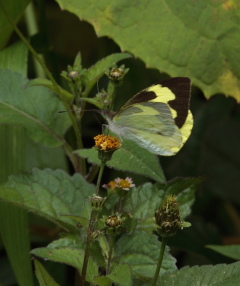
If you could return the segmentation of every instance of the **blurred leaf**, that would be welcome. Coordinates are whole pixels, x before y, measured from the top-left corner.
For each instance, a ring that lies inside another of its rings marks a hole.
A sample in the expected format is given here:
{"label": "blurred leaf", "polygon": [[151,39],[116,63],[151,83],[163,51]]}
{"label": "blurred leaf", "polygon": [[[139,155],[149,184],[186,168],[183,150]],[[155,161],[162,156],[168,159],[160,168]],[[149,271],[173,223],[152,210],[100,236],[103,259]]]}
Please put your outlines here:
{"label": "blurred leaf", "polygon": [[225,256],[232,258],[236,260],[240,260],[240,245],[207,245],[206,247],[211,249]]}
{"label": "blurred leaf", "polygon": [[[20,0],[16,1],[12,0],[1,0],[5,8],[15,23],[19,21],[25,10],[25,9],[30,1],[31,0]],[[1,49],[5,46],[9,39],[13,30],[13,28],[11,25],[3,12],[1,5],[0,8],[0,49]]]}
{"label": "blurred leaf", "polygon": [[143,60],[150,67],[156,68],[173,76],[189,76],[195,84],[201,88],[207,97],[217,93],[222,93],[236,97],[240,102],[240,71],[238,63],[240,59],[240,46],[235,44],[240,41],[240,4],[238,0],[227,1],[217,0],[206,0],[194,2],[190,0],[182,0],[177,2],[173,0],[165,1],[143,1],[137,5],[133,2],[125,1],[118,2],[106,1],[91,6],[85,1],[69,1],[57,0],[62,9],[76,14],[79,18],[90,22],[94,27],[98,36],[109,36],[120,46],[121,50],[127,50]]}
{"label": "blurred leaf", "polygon": [[[114,254],[113,262],[123,263],[127,263],[131,268],[134,276],[141,279],[151,279],[154,275],[156,269],[156,265],[158,260],[161,244],[156,235],[150,234],[143,232],[136,232],[131,235],[125,234],[117,241]],[[175,270],[176,268],[175,264],[176,260],[169,253],[168,246],[164,254],[163,262],[161,270],[161,274],[167,271]]]}
{"label": "blurred leaf", "polygon": [[43,87],[37,87],[25,88],[28,81],[18,74],[8,70],[0,70],[0,82],[1,86],[0,93],[0,113],[1,111],[0,123],[21,126],[26,128],[27,132],[35,141],[39,141],[48,146],[55,147],[62,145],[64,142],[62,137],[70,125],[70,121],[68,117],[64,117],[59,116],[58,111],[64,109],[64,106],[58,98]]}
{"label": "blurred leaf", "polygon": [[87,200],[88,196],[94,193],[95,189],[94,186],[86,182],[84,178],[79,173],[71,177],[61,170],[53,171],[49,169],[42,170],[34,169],[32,173],[28,175],[11,176],[8,181],[0,187],[0,198],[8,202],[19,205],[29,210],[50,220],[64,228],[70,229],[72,225],[76,229],[76,220],[70,217],[66,216],[66,214],[81,215],[86,204],[90,210],[90,204]]}
{"label": "blurred leaf", "polygon": [[125,286],[131,286],[132,284],[132,275],[130,266],[127,264],[115,264],[117,265],[113,265],[111,272],[107,277],[111,279],[112,282],[118,285]]}
{"label": "blurred leaf", "polygon": [[[30,238],[28,229],[29,225],[28,215],[24,209],[2,202],[0,202],[0,227],[1,237],[10,262],[16,276],[19,286],[33,286],[33,278],[32,267],[29,254],[30,250]],[[1,137],[0,142],[1,157],[0,180],[1,183],[6,181],[9,175],[19,172],[26,168],[26,139],[25,132],[22,128],[14,126],[5,126],[1,125],[0,128]],[[0,68],[10,69],[19,72],[23,75],[27,75],[27,61],[28,51],[26,47],[23,43],[19,42],[0,51]]]}
{"label": "blurred leaf", "polygon": [[28,50],[26,46],[23,42],[18,42],[0,51],[0,67],[6,69],[10,69],[21,74],[22,75],[26,77],[27,75],[27,62]]}
{"label": "blurred leaf", "polygon": [[195,266],[191,268],[185,267],[177,271],[172,272],[163,274],[160,279],[159,283],[163,286],[187,286],[185,285],[192,286],[202,286],[206,285],[211,286],[209,285],[220,286],[237,286],[240,282],[240,261],[232,264],[227,265],[225,264],[221,264],[213,266],[212,265],[202,266],[201,267]]}
{"label": "blurred leaf", "polygon": [[[64,263],[70,265],[78,270],[80,275],[81,275],[84,257],[84,252],[85,251],[76,249],[68,248],[56,248],[56,249],[45,247],[47,248],[38,248],[31,251],[31,254],[35,255],[42,258],[56,262]],[[92,283],[93,283],[95,275],[96,276],[98,276],[98,267],[94,260],[90,257],[88,263],[87,273],[86,280]]]}
{"label": "blurred leaf", "polygon": [[36,271],[36,275],[38,279],[40,286],[59,286],[59,284],[55,282],[53,278],[52,278],[43,266],[38,260],[34,259],[34,263]]}
{"label": "blurred leaf", "polygon": [[[164,175],[159,163],[159,160],[157,156],[147,151],[146,149],[142,148],[133,142],[125,140],[121,148],[114,153],[112,158],[107,164],[107,166],[118,170],[122,170],[131,172],[149,177],[154,180],[161,182],[165,181]],[[75,151],[80,157],[88,158],[89,162],[100,165],[100,161],[98,158],[98,154],[97,149],[93,148],[91,149],[83,149]]]}

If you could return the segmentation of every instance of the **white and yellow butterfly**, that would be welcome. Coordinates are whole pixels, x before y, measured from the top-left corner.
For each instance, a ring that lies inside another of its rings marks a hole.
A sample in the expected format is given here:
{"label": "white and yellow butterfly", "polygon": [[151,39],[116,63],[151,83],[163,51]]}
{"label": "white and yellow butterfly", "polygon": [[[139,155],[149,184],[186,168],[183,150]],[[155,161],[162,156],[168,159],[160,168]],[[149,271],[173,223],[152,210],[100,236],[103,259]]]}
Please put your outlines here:
{"label": "white and yellow butterfly", "polygon": [[193,125],[193,119],[191,111],[189,109],[189,105],[191,89],[191,82],[189,78],[185,77],[177,77],[164,80],[160,83],[145,89],[134,96],[116,113],[110,113],[106,115],[110,130],[121,138],[125,138],[135,142],[152,153],[159,155],[168,156],[176,154],[179,151],[190,135]]}

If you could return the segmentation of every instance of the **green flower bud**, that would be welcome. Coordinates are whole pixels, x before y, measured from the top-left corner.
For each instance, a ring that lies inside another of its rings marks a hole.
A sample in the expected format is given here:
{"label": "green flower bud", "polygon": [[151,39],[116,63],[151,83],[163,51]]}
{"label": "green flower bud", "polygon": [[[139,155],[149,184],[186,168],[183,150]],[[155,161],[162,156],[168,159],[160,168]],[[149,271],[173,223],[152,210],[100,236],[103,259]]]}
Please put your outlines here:
{"label": "green flower bud", "polygon": [[155,213],[155,219],[156,223],[159,227],[159,231],[160,235],[166,237],[175,235],[178,230],[183,228],[183,223],[180,218],[181,214],[178,202],[177,201],[175,196],[169,196],[166,201],[164,201],[160,207]]}
{"label": "green flower bud", "polygon": [[100,196],[94,195],[91,197],[89,197],[90,203],[91,201],[92,208],[96,210],[100,210],[102,207],[107,197],[104,198]]}

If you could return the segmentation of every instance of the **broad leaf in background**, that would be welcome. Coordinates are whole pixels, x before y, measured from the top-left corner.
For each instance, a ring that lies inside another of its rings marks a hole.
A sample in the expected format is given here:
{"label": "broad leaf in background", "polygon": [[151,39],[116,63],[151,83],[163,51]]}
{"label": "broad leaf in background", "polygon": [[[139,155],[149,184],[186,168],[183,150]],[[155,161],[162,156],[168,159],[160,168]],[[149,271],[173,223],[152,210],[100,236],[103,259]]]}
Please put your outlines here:
{"label": "broad leaf in background", "polygon": [[1,111],[0,123],[19,126],[26,128],[28,135],[34,140],[50,147],[56,147],[61,145],[64,143],[63,136],[69,127],[70,125],[70,121],[68,117],[61,117],[57,111],[64,110],[64,106],[60,100],[52,93],[47,89],[43,87],[32,87],[26,88],[27,80],[23,78],[20,74],[7,70],[0,69],[0,83],[1,87],[0,92],[0,113]]}
{"label": "broad leaf in background", "polygon": [[[25,10],[25,9],[30,1],[31,0],[20,0],[12,2],[12,1],[5,0],[1,0],[4,6],[8,13],[14,21],[16,23],[19,21]],[[1,49],[5,46],[9,39],[13,30],[13,28],[4,14],[1,7],[0,8],[0,49]]]}
{"label": "broad leaf in background", "polygon": [[207,245],[206,247],[211,249],[223,255],[231,258],[236,260],[240,260],[240,245]]}
{"label": "broad leaf in background", "polygon": [[35,271],[38,281],[40,286],[60,286],[59,284],[54,281],[54,280],[49,274],[40,262],[36,259],[34,259]]}
{"label": "broad leaf in background", "polygon": [[0,199],[12,203],[19,205],[59,225],[65,229],[72,229],[77,227],[77,223],[70,215],[84,216],[89,218],[91,209],[90,204],[87,200],[89,196],[93,194],[95,190],[94,186],[86,182],[84,178],[79,173],[71,177],[68,174],[61,170],[53,171],[49,169],[42,170],[34,169],[32,173],[28,175],[11,176],[8,181],[8,182],[0,186]]}
{"label": "broad leaf in background", "polygon": [[240,58],[240,46],[236,44],[240,41],[240,4],[238,0],[227,1],[217,0],[210,0],[194,1],[190,0],[146,1],[142,1],[136,5],[136,2],[126,0],[119,2],[107,1],[95,3],[91,5],[85,1],[71,1],[57,0],[61,8],[77,15],[80,19],[90,22],[94,27],[98,36],[107,36],[112,38],[124,51],[128,51],[140,58],[149,66],[168,73],[172,76],[189,76],[195,84],[201,88],[207,97],[217,93],[222,93],[236,97],[240,102],[240,79],[240,71],[238,67]]}
{"label": "broad leaf in background", "polygon": [[187,286],[185,285],[192,286],[206,286],[204,285],[212,286],[210,285],[219,286],[231,286],[240,285],[240,261],[229,265],[224,264],[220,264],[215,266],[210,265],[198,267],[199,266],[195,266],[191,268],[187,267],[182,268],[178,271],[175,271],[170,273],[166,273],[162,275],[159,282],[161,286]]}
{"label": "broad leaf in background", "polygon": [[[146,176],[156,181],[165,182],[164,174],[159,163],[159,160],[157,156],[149,152],[145,149],[139,146],[132,141],[124,140],[122,147],[113,154],[111,161],[107,162],[107,166],[119,170],[127,171]],[[75,153],[84,158],[88,158],[89,162],[99,165],[101,164],[98,158],[98,154],[97,149],[94,148],[90,149],[84,149],[75,151]]]}
{"label": "broad leaf in background", "polygon": [[[158,260],[161,244],[156,235],[136,231],[131,235],[125,234],[117,241],[114,254],[113,262],[121,263],[125,263],[129,264],[135,277],[141,279],[151,279],[154,275],[156,268],[156,263]],[[169,254],[169,250],[167,246],[164,256],[161,271],[161,275],[167,271],[175,270],[176,266],[175,264],[176,260]]]}
{"label": "broad leaf in background", "polygon": [[[48,247],[44,248],[38,248],[31,251],[31,255],[32,254],[45,259],[57,262],[65,263],[74,267],[79,271],[79,274],[81,274],[84,257],[84,251],[82,250],[65,247],[66,248],[55,248]],[[86,280],[92,283],[93,283],[95,275],[96,276],[98,276],[98,266],[91,256],[88,262],[88,264]]]}
{"label": "broad leaf in background", "polygon": [[[31,286],[34,284],[33,280],[32,265],[29,254],[30,250],[30,237],[28,229],[29,225],[29,220],[27,212],[17,206],[11,205],[4,202],[0,202],[0,227],[1,237],[9,259],[17,280],[19,286]],[[26,155],[29,154],[32,158],[32,154],[27,153],[26,144],[27,140],[25,132],[22,128],[14,126],[6,126],[0,125],[0,136],[1,163],[0,168],[0,184],[6,181],[9,175],[15,174],[26,168]],[[10,69],[18,72],[25,77],[27,73],[27,61],[28,51],[26,46],[22,42],[18,42],[13,45],[5,49],[0,52],[0,68]],[[6,268],[4,272],[8,272]],[[1,282],[7,282],[3,280]]]}

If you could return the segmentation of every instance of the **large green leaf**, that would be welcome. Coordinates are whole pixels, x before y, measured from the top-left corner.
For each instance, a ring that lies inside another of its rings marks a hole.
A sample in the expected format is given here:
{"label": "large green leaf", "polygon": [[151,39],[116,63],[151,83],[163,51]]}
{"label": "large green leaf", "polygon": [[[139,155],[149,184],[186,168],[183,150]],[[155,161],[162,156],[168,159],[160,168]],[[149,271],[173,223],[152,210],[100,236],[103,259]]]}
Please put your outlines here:
{"label": "large green leaf", "polygon": [[[28,215],[26,211],[16,206],[0,202],[0,227],[1,237],[10,262],[20,286],[32,286],[33,282],[32,267],[29,254],[30,250],[30,238],[28,229],[29,225]],[[0,181],[1,183],[6,181],[9,175],[19,172],[26,168],[26,137],[23,129],[15,126],[6,126],[0,125],[0,146],[1,154]],[[28,52],[26,47],[23,43],[19,42],[0,51],[0,68],[11,69],[20,73],[26,77],[27,72],[27,58]],[[28,155],[32,157],[32,153]]]}
{"label": "large green leaf", "polygon": [[[125,234],[117,241],[113,261],[120,263],[125,263],[129,264],[132,270],[134,276],[141,279],[151,279],[154,275],[156,269],[156,265],[158,260],[161,244],[156,235],[136,231],[131,235]],[[165,252],[161,270],[162,275],[165,271],[176,270],[175,260],[169,253],[168,246]]]}
{"label": "large green leaf", "polygon": [[221,264],[213,266],[212,265],[202,266],[201,267],[195,266],[191,268],[187,267],[182,268],[178,271],[175,271],[171,273],[167,273],[163,274],[159,281],[159,285],[164,286],[187,286],[185,285],[192,286],[206,286],[204,285],[211,286],[233,286],[240,285],[240,261],[232,264],[227,265],[225,264]]}
{"label": "large green leaf", "polygon": [[8,182],[0,186],[0,199],[15,204],[19,205],[58,224],[64,228],[68,229],[76,226],[78,222],[68,215],[86,216],[88,219],[90,215],[90,202],[87,201],[88,196],[92,195],[95,189],[94,186],[86,182],[84,178],[79,173],[71,177],[62,170],[53,171],[48,169],[42,171],[35,168],[31,174],[27,175],[11,176]]}
{"label": "large green leaf", "polygon": [[225,256],[232,258],[236,260],[240,260],[240,246],[238,245],[207,245],[207,247]]}
{"label": "large green leaf", "polygon": [[[32,254],[43,258],[49,260],[62,263],[65,263],[74,267],[78,270],[81,275],[84,257],[84,252],[83,250],[68,248],[55,248],[47,247],[45,248],[38,248],[31,251]],[[98,267],[95,261],[90,257],[89,259],[86,278],[87,281],[92,282],[94,281],[94,277],[98,275]]]}
{"label": "large green leaf", "polygon": [[140,2],[124,0],[120,2],[108,0],[99,2],[91,1],[92,2],[68,0],[57,0],[62,9],[71,11],[81,19],[89,21],[94,27],[98,36],[109,36],[119,45],[122,50],[128,51],[141,58],[149,66],[168,73],[172,76],[189,76],[195,84],[202,88],[207,97],[219,92],[234,96],[240,101],[239,91],[240,77],[239,61],[240,57],[240,46],[236,44],[240,39],[240,4],[238,0],[227,1],[217,0],[206,0],[198,1],[186,0],[150,1],[146,0]]}
{"label": "large green leaf", "polygon": [[34,263],[36,272],[36,275],[38,279],[40,286],[60,286],[59,284],[54,281],[54,280],[49,274],[40,262],[36,259],[34,259]]}
{"label": "large green leaf", "polygon": [[[112,158],[108,163],[107,161],[107,166],[115,169],[120,170],[131,172],[149,177],[155,180],[160,182],[164,182],[165,180],[163,172],[159,163],[159,160],[157,156],[147,151],[146,149],[142,148],[133,142],[125,140],[121,148],[114,153]],[[88,158],[89,162],[100,165],[100,161],[98,158],[98,150],[94,149],[85,149],[79,150],[75,152],[81,157]]]}
{"label": "large green leaf", "polygon": [[[24,12],[26,7],[30,1],[31,0],[17,0],[19,1],[11,0],[1,0],[0,2],[2,2],[7,12],[13,20],[16,24],[17,23]],[[13,28],[4,14],[1,5],[0,8],[0,49],[1,49],[5,46],[9,39],[13,30]]]}
{"label": "large green leaf", "polygon": [[51,147],[56,147],[61,145],[64,143],[63,136],[70,125],[70,121],[68,117],[61,117],[58,112],[59,110],[63,110],[64,106],[60,100],[52,93],[47,89],[43,87],[33,87],[25,88],[28,79],[24,79],[21,75],[8,70],[0,69],[0,83],[1,87],[0,92],[0,113],[1,111],[0,123],[25,127],[28,134],[36,141]]}

